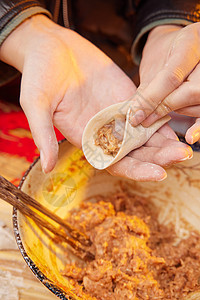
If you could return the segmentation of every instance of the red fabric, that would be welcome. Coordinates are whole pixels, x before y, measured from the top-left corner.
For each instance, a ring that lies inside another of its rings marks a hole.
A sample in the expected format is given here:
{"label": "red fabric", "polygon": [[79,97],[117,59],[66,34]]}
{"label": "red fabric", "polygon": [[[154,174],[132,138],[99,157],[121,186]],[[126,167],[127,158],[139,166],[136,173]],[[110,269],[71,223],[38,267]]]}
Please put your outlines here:
{"label": "red fabric", "polygon": [[[39,154],[37,149],[32,138],[28,137],[19,137],[10,132],[15,129],[20,128],[30,131],[27,119],[25,115],[22,110],[16,111],[6,112],[0,105],[0,152],[7,153],[13,155],[17,155],[26,158],[27,161],[32,162]],[[57,138],[58,140],[63,139],[62,135],[59,131],[55,129]],[[1,101],[0,104],[4,104],[1,106],[6,108],[7,104]]]}

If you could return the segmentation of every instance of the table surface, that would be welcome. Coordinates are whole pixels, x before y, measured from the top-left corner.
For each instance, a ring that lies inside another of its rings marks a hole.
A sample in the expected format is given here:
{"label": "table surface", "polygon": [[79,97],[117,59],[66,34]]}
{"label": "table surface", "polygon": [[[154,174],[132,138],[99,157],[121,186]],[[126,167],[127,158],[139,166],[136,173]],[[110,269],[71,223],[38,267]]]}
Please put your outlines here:
{"label": "table surface", "polygon": [[[0,200],[0,300],[34,300],[38,299],[43,300],[54,300],[58,299],[55,295],[50,292],[33,274],[23,259],[21,254],[16,245],[12,227],[12,207],[8,204]],[[21,178],[23,173],[28,167],[31,164],[23,157],[6,153],[0,151],[0,174],[7,178],[8,180],[12,181],[17,178]],[[2,133],[0,130],[0,138],[2,137]]]}

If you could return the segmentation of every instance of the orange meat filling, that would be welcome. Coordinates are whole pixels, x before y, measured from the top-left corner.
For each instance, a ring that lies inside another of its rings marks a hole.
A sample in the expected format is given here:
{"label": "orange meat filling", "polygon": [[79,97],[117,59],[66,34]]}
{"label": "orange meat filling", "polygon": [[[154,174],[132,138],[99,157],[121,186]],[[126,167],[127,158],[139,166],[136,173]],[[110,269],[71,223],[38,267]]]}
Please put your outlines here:
{"label": "orange meat filling", "polygon": [[109,300],[151,300],[182,299],[190,292],[200,289],[200,237],[198,233],[193,232],[187,240],[183,240],[178,246],[174,246],[175,234],[172,228],[166,227],[158,223],[154,208],[145,199],[122,192],[108,197],[98,197],[96,203],[92,203],[88,201],[82,203],[80,207],[72,211],[68,221],[74,226],[89,236],[92,242],[91,250],[95,256],[95,260],[84,265],[80,263],[72,264],[68,264],[64,270],[63,274],[68,277],[74,287],[75,292],[80,296],[83,291],[88,294],[88,299]]}
{"label": "orange meat filling", "polygon": [[115,117],[115,119],[110,122],[99,129],[96,135],[95,140],[95,144],[96,146],[100,146],[103,150],[105,154],[111,155],[115,157],[117,154],[122,144],[124,134],[125,124],[125,116],[121,115]]}

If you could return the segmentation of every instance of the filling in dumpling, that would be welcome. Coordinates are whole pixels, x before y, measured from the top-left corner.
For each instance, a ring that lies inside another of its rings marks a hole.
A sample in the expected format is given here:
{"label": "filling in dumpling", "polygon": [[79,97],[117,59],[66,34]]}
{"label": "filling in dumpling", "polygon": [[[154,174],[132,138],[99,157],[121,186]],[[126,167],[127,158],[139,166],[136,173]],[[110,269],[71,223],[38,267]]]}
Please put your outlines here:
{"label": "filling in dumpling", "polygon": [[107,124],[106,124],[99,129],[96,136],[95,137],[95,141],[94,141],[96,146],[100,146],[105,154],[111,155],[115,157],[117,154],[122,144],[124,134],[126,119],[125,115],[117,115],[114,120],[113,120]]}

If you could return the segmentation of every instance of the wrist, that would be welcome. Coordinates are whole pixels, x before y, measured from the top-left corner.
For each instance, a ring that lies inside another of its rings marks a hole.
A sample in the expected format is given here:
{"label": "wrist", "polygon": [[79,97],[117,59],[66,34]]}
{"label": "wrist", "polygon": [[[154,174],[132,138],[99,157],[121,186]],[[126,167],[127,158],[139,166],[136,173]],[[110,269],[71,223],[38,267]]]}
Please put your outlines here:
{"label": "wrist", "polygon": [[179,30],[183,28],[183,26],[181,25],[165,24],[167,25],[160,25],[153,28],[152,29],[150,32],[150,34],[157,34],[161,33],[161,34],[175,31]]}
{"label": "wrist", "polygon": [[13,66],[21,72],[22,72],[24,63],[25,57],[29,50],[31,44],[34,39],[41,35],[45,36],[45,33],[51,28],[54,23],[47,17],[41,14],[42,15],[35,15],[29,18],[19,25],[5,40],[0,48],[0,59],[6,63]]}

